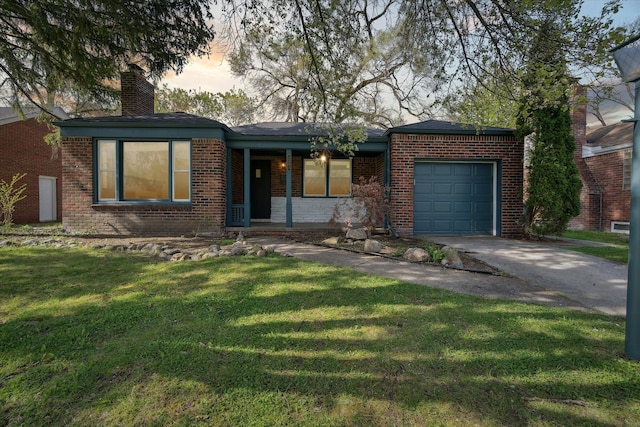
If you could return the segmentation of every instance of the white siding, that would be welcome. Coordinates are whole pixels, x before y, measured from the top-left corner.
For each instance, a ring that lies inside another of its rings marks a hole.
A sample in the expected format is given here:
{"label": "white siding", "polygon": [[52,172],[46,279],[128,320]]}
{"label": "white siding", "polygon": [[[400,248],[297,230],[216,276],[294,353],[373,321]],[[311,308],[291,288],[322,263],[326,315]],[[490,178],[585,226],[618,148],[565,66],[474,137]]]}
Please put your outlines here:
{"label": "white siding", "polygon": [[[333,214],[335,205],[339,204],[343,211],[348,210],[352,218],[353,216],[353,199],[349,198],[312,198],[292,197],[292,203],[293,223],[318,222],[324,223],[329,222]],[[271,223],[286,223],[286,197],[271,197]]]}

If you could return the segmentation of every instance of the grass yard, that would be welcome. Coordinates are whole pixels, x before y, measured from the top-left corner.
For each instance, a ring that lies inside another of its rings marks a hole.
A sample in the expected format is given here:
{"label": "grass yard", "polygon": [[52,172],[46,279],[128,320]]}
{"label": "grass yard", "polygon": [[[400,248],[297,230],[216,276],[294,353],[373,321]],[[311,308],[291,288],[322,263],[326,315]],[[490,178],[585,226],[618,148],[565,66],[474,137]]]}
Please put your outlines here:
{"label": "grass yard", "polygon": [[587,245],[583,246],[568,247],[568,249],[617,262],[624,263],[628,263],[629,241],[629,235],[620,233],[601,232],[577,230],[567,230],[562,236],[571,239],[599,242],[608,244],[608,246],[591,246]]}
{"label": "grass yard", "polygon": [[0,425],[300,425],[304,426],[441,425],[530,425],[638,425],[640,418],[640,364],[624,358],[624,323],[621,318],[504,301],[491,301],[278,256],[229,258],[167,264],[148,258],[98,250],[12,247],[0,249]]}

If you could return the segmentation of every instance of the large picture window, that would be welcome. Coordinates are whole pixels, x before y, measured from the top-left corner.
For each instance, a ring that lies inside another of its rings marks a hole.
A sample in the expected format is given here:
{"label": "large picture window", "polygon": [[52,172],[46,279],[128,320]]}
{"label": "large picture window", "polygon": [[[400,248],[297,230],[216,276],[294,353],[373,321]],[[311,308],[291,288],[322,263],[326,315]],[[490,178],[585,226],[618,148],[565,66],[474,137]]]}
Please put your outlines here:
{"label": "large picture window", "polygon": [[153,142],[101,140],[97,142],[98,163],[98,201],[163,201],[182,202],[190,200],[190,141],[157,141]]}
{"label": "large picture window", "polygon": [[333,197],[343,197],[351,195],[352,170],[351,160],[347,159],[332,159],[326,162],[321,162],[311,159],[304,159],[304,196],[311,197],[326,197],[327,195]]}

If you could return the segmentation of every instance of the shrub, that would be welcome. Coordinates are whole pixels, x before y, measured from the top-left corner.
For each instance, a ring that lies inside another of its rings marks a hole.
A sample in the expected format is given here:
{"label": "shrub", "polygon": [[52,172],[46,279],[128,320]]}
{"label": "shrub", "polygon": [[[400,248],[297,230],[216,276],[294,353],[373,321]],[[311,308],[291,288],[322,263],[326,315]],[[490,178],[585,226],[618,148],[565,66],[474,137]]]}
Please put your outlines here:
{"label": "shrub", "polygon": [[13,215],[17,202],[25,198],[26,183],[16,187],[17,183],[26,176],[26,172],[22,174],[17,174],[13,176],[10,183],[0,179],[0,212],[2,216],[2,224],[9,227],[13,222]]}
{"label": "shrub", "polygon": [[387,190],[384,186],[377,182],[377,178],[373,176],[368,179],[361,176],[359,179],[359,184],[353,184],[352,189],[352,195],[354,203],[353,218],[345,213],[345,203],[338,203],[334,208],[334,212],[330,222],[339,222],[344,223],[348,228],[352,227],[355,222],[359,223],[370,233],[374,228],[383,224],[385,216],[389,213],[389,205],[387,195]]}

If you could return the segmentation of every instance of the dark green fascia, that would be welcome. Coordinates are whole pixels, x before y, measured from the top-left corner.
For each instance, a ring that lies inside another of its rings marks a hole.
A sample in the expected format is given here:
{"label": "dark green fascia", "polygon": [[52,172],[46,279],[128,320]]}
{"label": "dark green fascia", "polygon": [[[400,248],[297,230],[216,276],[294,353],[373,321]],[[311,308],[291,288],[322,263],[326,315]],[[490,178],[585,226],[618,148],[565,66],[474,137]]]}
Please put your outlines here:
{"label": "dark green fascia", "polygon": [[[252,149],[259,149],[272,150],[277,149],[309,150],[310,146],[309,137],[277,136],[266,136],[262,137],[258,136],[244,136],[240,137],[227,135],[228,139],[226,140],[228,148],[239,149],[247,148]],[[365,143],[358,145],[358,151],[369,152],[385,152],[387,149],[388,139],[383,137],[371,138]],[[331,149],[335,149],[335,147],[328,147]]]}
{"label": "dark green fascia", "polygon": [[146,138],[179,139],[208,138],[225,139],[225,132],[219,128],[209,128],[180,126],[176,125],[175,127],[141,126],[138,124],[135,126],[126,126],[121,124],[117,126],[66,126],[64,125],[60,126],[60,135],[63,137],[85,137],[102,138],[125,139]]}
{"label": "dark green fascia", "polygon": [[500,136],[514,136],[514,130],[505,129],[505,130],[488,130],[477,132],[479,131],[471,126],[469,129],[453,130],[426,129],[422,130],[410,129],[402,130],[390,129],[384,134],[390,136],[394,134],[430,135],[457,135]]}

